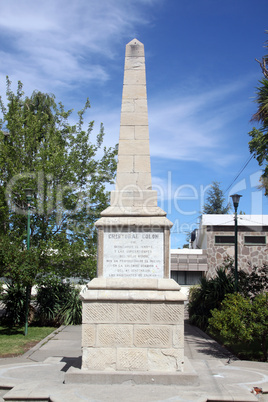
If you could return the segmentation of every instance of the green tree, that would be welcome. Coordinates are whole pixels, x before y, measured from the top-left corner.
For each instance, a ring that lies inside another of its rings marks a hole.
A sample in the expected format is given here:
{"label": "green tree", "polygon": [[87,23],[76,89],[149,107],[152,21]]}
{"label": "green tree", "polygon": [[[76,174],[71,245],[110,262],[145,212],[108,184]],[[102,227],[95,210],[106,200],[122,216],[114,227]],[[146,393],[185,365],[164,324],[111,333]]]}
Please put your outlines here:
{"label": "green tree", "polygon": [[[255,101],[257,104],[257,112],[253,115],[251,120],[260,123],[261,125],[258,129],[254,127],[249,133],[252,138],[249,143],[249,147],[250,151],[258,161],[259,165],[264,167],[262,176],[261,177],[261,187],[265,189],[265,194],[268,195],[268,72],[267,67],[268,59],[268,55],[265,55],[262,59],[262,61],[257,60],[261,67],[264,78],[259,81],[259,86],[256,91],[256,97]],[[268,48],[268,41],[266,41],[265,47]]]}
{"label": "green tree", "polygon": [[[57,104],[53,95],[36,91],[29,97],[24,95],[22,83],[19,81],[16,93],[11,90],[11,83],[7,76],[7,106],[0,97],[0,106],[2,114],[0,121],[0,270],[0,276],[25,286],[32,286],[38,277],[50,272],[60,277],[70,277],[91,278],[95,276],[96,268],[96,248],[97,238],[94,223],[100,216],[100,212],[108,206],[108,198],[107,185],[113,181],[115,175],[117,147],[108,149],[103,146],[104,130],[102,124],[98,135],[93,135],[93,120],[85,129],[84,119],[86,111],[91,107],[88,99],[83,109],[78,112],[78,120],[76,124],[69,123],[72,110],[65,111],[61,101]],[[30,252],[26,251],[26,239],[27,205],[24,189],[29,187],[34,190],[31,205],[31,229]]]}
{"label": "green tree", "polygon": [[248,298],[246,298],[239,294],[230,294],[226,296],[221,305],[220,309],[215,309],[211,312],[212,316],[209,320],[209,327],[211,331],[216,330],[225,338],[230,342],[251,342],[258,338],[261,343],[264,361],[267,361],[267,356],[268,320],[268,293],[264,293],[255,297],[252,301]]}
{"label": "green tree", "polygon": [[210,189],[207,196],[206,201],[203,207],[203,214],[227,214],[231,208],[229,202],[225,207],[224,205],[225,199],[223,193],[223,192],[220,188],[220,183],[216,181],[213,181]]}

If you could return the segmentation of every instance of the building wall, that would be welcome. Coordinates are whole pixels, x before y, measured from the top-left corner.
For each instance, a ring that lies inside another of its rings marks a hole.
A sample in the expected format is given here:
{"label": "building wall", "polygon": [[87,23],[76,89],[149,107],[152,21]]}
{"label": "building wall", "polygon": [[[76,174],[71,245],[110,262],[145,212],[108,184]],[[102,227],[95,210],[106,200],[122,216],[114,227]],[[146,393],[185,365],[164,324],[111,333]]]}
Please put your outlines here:
{"label": "building wall", "polygon": [[171,250],[171,278],[183,286],[189,286],[197,284],[201,281],[200,280],[207,270],[207,261],[206,250],[180,249]]}
{"label": "building wall", "polygon": [[[242,269],[246,272],[250,272],[252,266],[262,266],[264,263],[268,264],[268,247],[267,243],[268,237],[268,227],[262,228],[261,232],[259,227],[254,228],[244,227],[238,227],[238,269]],[[217,267],[223,265],[224,259],[229,256],[234,258],[234,244],[230,244],[226,245],[222,244],[215,244],[215,236],[221,235],[222,236],[234,236],[234,227],[207,227],[207,261],[208,267],[207,276],[212,277],[215,275]],[[245,245],[244,236],[266,236],[266,245]]]}
{"label": "building wall", "polygon": [[[217,268],[223,265],[225,259],[228,257],[234,258],[234,219],[233,215],[222,215],[203,215],[201,220],[199,229],[195,231],[195,238],[191,243],[191,249],[176,249],[171,250],[171,277],[184,286],[190,286],[198,282],[202,276],[211,277],[215,276]],[[268,215],[239,215],[238,220],[238,269],[242,269],[246,272],[250,272],[252,266],[257,266],[262,267],[264,263],[268,265]],[[255,237],[260,236],[265,237],[265,244],[261,245],[257,244],[245,244],[245,236],[251,236]],[[232,243],[226,244],[215,244],[215,236],[232,236]]]}
{"label": "building wall", "polygon": [[183,250],[171,250],[171,271],[207,271],[207,263],[206,250],[193,250],[185,249],[184,248],[185,252],[180,252]]}

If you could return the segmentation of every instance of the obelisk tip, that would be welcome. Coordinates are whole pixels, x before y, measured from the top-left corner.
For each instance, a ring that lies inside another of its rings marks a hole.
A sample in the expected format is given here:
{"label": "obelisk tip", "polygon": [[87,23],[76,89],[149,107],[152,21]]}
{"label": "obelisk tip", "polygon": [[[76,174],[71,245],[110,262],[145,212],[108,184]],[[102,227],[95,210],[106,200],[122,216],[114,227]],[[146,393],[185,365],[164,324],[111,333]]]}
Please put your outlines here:
{"label": "obelisk tip", "polygon": [[126,46],[143,46],[143,45],[140,41],[135,38],[129,42]]}
{"label": "obelisk tip", "polygon": [[132,39],[126,46],[126,56],[135,57],[144,56],[144,46],[139,40],[135,39]]}

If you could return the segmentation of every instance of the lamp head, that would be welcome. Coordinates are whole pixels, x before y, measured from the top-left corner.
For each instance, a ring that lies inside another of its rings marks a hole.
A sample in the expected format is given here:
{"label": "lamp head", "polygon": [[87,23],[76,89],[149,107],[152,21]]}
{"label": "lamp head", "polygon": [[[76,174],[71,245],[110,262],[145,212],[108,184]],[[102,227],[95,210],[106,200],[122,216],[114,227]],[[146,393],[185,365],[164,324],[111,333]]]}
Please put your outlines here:
{"label": "lamp head", "polygon": [[238,194],[233,194],[232,196],[231,194],[232,201],[233,199],[233,204],[235,209],[238,207],[240,198],[243,196]]}
{"label": "lamp head", "polygon": [[29,188],[26,188],[24,189],[26,197],[28,202],[30,202],[33,194],[33,189]]}

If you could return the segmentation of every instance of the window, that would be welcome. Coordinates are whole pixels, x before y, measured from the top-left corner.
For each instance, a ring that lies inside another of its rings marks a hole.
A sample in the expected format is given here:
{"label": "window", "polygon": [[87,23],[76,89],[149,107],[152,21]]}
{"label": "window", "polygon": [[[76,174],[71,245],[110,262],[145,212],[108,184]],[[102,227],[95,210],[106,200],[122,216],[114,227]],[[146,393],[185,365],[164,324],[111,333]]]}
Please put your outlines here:
{"label": "window", "polygon": [[235,242],[235,236],[229,235],[218,235],[216,236],[215,237],[215,244],[234,244]]}
{"label": "window", "polygon": [[244,236],[244,244],[247,245],[266,245],[266,236]]}
{"label": "window", "polygon": [[199,284],[202,277],[202,272],[198,271],[171,271],[171,278],[181,285],[192,285]]}

